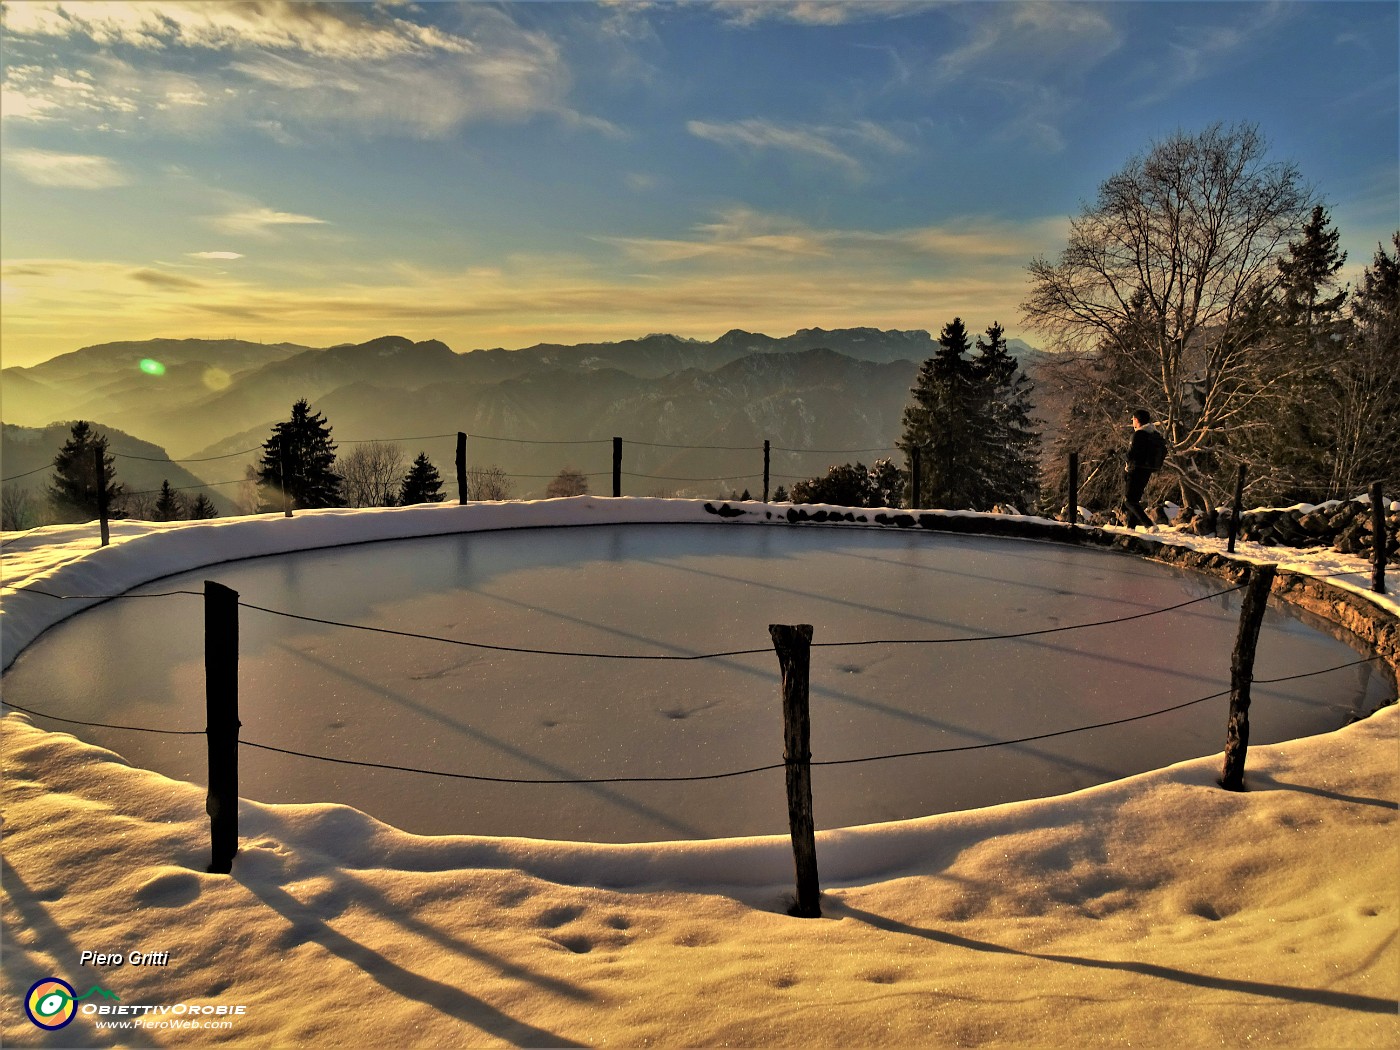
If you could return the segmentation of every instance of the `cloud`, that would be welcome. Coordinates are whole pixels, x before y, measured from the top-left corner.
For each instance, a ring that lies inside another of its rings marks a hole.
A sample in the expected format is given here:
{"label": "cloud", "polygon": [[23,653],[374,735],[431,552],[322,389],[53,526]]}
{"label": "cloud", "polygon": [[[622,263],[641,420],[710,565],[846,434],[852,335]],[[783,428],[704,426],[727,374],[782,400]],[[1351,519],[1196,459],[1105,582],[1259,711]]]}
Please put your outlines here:
{"label": "cloud", "polygon": [[202,251],[185,253],[189,257],[206,260],[232,260],[244,258],[243,254],[237,252],[227,251]]}
{"label": "cloud", "polygon": [[930,5],[926,0],[719,0],[713,6],[727,24],[738,26],[751,26],[764,21],[780,21],[812,26],[838,26],[856,22],[899,18],[927,11]]}
{"label": "cloud", "polygon": [[205,286],[200,282],[192,279],[147,268],[133,271],[128,275],[131,279],[156,288],[184,291],[201,289]]}
{"label": "cloud", "polygon": [[309,216],[280,211],[263,206],[249,206],[209,218],[210,225],[223,232],[235,235],[271,236],[276,228],[286,226],[325,225],[327,220]]}
{"label": "cloud", "polygon": [[[435,138],[477,121],[521,121],[543,114],[568,127],[618,136],[617,126],[569,105],[572,77],[558,43],[544,32],[520,27],[507,9],[471,4],[452,10],[463,30],[452,33],[426,23],[425,9],[410,5],[295,2],[96,4],[35,2],[7,6],[4,38],[25,57],[6,68],[4,119],[140,130],[156,128],[200,135],[224,125],[253,126],[284,142],[332,135],[349,127],[365,133]],[[75,66],[79,60],[92,71],[84,82]],[[60,37],[67,47],[47,46]]]}
{"label": "cloud", "polygon": [[29,0],[6,6],[6,29],[15,36],[85,38],[99,45],[151,50],[182,48],[226,50],[249,48],[266,48],[337,57],[374,59],[428,51],[471,52],[470,41],[403,19],[387,16],[382,8],[353,5],[304,3],[299,0],[262,0],[256,3],[209,3],[204,0],[167,0],[155,3],[112,3],[107,0]]}
{"label": "cloud", "polygon": [[103,156],[69,153],[36,149],[11,149],[4,152],[4,163],[28,181],[41,186],[87,189],[102,189],[126,185],[130,180],[115,162]]}
{"label": "cloud", "polygon": [[822,125],[782,125],[763,119],[748,119],[723,123],[694,120],[687,122],[687,130],[696,137],[732,148],[752,150],[776,150],[810,157],[841,168],[852,178],[864,177],[865,163],[850,151],[864,146],[888,154],[909,152],[909,145],[887,129],[871,121],[860,121],[844,126]]}
{"label": "cloud", "polygon": [[713,221],[695,225],[689,238],[600,238],[635,260],[650,265],[692,263],[788,265],[829,259],[844,267],[917,266],[925,270],[988,264],[1021,266],[1034,255],[1048,253],[1067,233],[1066,221],[1059,218],[1013,223],[1005,220],[972,218],[946,224],[884,231],[813,227],[796,220],[737,207],[721,212]]}
{"label": "cloud", "polygon": [[988,136],[998,141],[1020,142],[1041,153],[1061,152],[1067,144],[1059,124],[1079,106],[1087,76],[1123,46],[1124,36],[1112,20],[1117,16],[1111,5],[1032,2],[971,4],[948,8],[954,17],[967,25],[966,39],[937,59],[932,67],[934,90],[1001,101],[1001,111],[988,125]]}
{"label": "cloud", "polygon": [[1162,58],[1145,66],[1141,75],[1155,83],[1154,88],[1133,103],[1137,106],[1147,106],[1166,100],[1185,87],[1218,74],[1234,74],[1233,59],[1244,49],[1266,49],[1267,43],[1260,39],[1293,13],[1289,6],[1275,1],[1270,3],[1249,5],[1234,9],[1245,13],[1237,23],[1212,26],[1194,25],[1189,34],[1180,33],[1176,39],[1166,41],[1166,50]]}

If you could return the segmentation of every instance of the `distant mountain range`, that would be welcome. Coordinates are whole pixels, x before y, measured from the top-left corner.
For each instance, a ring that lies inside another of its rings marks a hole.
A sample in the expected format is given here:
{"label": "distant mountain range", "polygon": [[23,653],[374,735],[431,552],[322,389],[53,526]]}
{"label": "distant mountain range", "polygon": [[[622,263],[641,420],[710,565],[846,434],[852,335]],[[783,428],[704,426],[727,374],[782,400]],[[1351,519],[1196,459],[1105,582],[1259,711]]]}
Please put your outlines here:
{"label": "distant mountain range", "polygon": [[[624,470],[628,495],[678,491],[709,495],[727,487],[761,489],[761,454],[698,446],[774,446],[773,486],[823,471],[831,462],[879,458],[898,436],[901,415],[918,367],[937,347],[928,332],[861,329],[805,329],[783,338],[735,330],[709,342],[659,334],[618,342],[455,352],[438,340],[415,342],[395,335],[322,349],[286,344],[164,339],[93,345],[33,367],[2,371],[5,423],[33,427],[80,418],[160,446],[175,456],[201,458],[256,448],[297,398],[305,397],[331,421],[337,441],[401,437],[410,456],[424,449],[450,479],[456,431],[470,433],[469,461],[499,465],[516,479],[516,495],[537,494],[562,465],[604,475],[611,470],[611,437],[625,438]],[[210,482],[232,481],[255,456],[188,465]],[[1032,375],[1047,355],[1015,339],[1009,347]],[[784,449],[873,450],[862,455],[794,454]],[[7,432],[4,476],[22,473]],[[599,477],[592,490],[607,491],[607,477]]]}

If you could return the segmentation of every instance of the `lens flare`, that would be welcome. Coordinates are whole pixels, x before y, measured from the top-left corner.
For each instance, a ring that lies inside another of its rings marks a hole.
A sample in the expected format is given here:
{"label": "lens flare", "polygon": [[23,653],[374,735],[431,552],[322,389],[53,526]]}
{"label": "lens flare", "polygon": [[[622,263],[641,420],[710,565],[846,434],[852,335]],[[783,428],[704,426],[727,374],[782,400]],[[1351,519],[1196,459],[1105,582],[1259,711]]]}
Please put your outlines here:
{"label": "lens flare", "polygon": [[143,373],[154,376],[159,376],[164,374],[166,370],[164,365],[160,362],[153,359],[148,358],[140,361],[139,368]]}

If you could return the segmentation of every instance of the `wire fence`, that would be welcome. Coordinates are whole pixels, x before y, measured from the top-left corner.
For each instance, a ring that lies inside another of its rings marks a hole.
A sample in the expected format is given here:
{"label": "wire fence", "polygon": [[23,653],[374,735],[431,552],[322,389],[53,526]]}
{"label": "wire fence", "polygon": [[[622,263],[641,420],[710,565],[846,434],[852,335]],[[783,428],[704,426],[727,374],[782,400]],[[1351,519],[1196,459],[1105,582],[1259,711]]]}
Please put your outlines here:
{"label": "wire fence", "polygon": [[[718,650],[695,654],[598,652],[501,645],[339,621],[238,601],[237,607],[260,613],[335,628],[508,653],[590,660],[691,662],[771,654],[773,647]],[[319,754],[240,738],[239,746],[317,761],[454,779],[507,784],[568,785],[687,782],[728,779],[785,768],[786,762],[697,775],[533,778],[487,776]],[[811,643],[811,648],[837,648],[857,646],[921,646],[1006,641],[1116,625],[1169,613],[1244,590],[1242,583],[1174,604],[1122,616],[1049,628],[959,637],[841,640]],[[1175,712],[1229,695],[1226,690],[1119,718],[1008,739],[839,759],[811,759],[812,766],[841,766],[1014,746],[1122,725]],[[133,732],[172,735],[205,735],[206,729],[169,729],[79,720],[4,701],[5,708],[66,724]],[[61,595],[31,586],[16,589],[57,599],[115,600],[183,596],[205,597],[201,592],[188,590],[102,595]],[[1267,685],[1299,680],[1373,663],[1383,658],[1377,655],[1284,677],[1254,679],[1254,684]]]}
{"label": "wire fence", "polygon": [[[900,451],[894,445],[856,448],[809,448],[775,445],[769,443],[746,445],[656,442],[622,438],[541,439],[488,434],[468,434],[471,441],[523,445],[563,447],[607,446],[620,440],[629,448],[706,452],[746,453],[757,457],[773,451],[793,455],[853,456],[880,453],[892,455]],[[692,484],[731,484],[764,478],[763,470],[746,469],[741,463],[734,471],[704,475],[682,475],[624,471],[621,475],[632,479]],[[265,446],[259,445],[232,452],[209,456],[161,458],[113,451],[107,453],[115,459],[147,463],[168,463],[174,465],[212,463],[266,452]],[[337,446],[376,443],[392,444],[451,440],[457,433],[440,433],[429,435],[335,439]],[[184,494],[261,481],[246,475],[238,478],[169,487],[171,492]],[[543,474],[523,469],[506,471],[505,476],[530,481],[553,480],[559,473]],[[5,484],[55,469],[51,463],[0,479]],[[768,477],[778,481],[801,481],[814,473],[769,472]],[[158,495],[162,488],[123,491],[125,497]],[[585,478],[609,477],[609,470],[580,471]]]}

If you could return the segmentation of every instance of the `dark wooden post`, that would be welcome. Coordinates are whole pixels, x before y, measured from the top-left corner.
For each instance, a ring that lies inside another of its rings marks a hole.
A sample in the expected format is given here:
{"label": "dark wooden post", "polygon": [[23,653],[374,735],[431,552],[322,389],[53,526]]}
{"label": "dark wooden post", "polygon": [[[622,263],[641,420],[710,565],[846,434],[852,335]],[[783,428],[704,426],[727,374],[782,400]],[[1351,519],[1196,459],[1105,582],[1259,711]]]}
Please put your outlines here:
{"label": "dark wooden post", "polygon": [[458,432],[457,436],[455,465],[456,464],[457,483],[459,491],[459,505],[465,505],[469,500],[469,494],[467,472],[467,435],[463,432]]}
{"label": "dark wooden post", "polygon": [[621,437],[614,436],[613,440],[612,497],[621,497],[621,492],[622,441]]}
{"label": "dark wooden post", "polygon": [[917,446],[913,446],[910,451],[911,493],[910,509],[918,509],[921,501],[921,449]]}
{"label": "dark wooden post", "polygon": [[292,509],[288,483],[288,455],[285,442],[286,436],[284,432],[282,442],[279,447],[279,457],[280,485],[282,492],[283,511],[285,517],[292,517]]}
{"label": "dark wooden post", "polygon": [[1069,456],[1068,473],[1068,511],[1071,530],[1077,530],[1078,514],[1079,462],[1079,452],[1071,452]]}
{"label": "dark wooden post", "polygon": [[1239,531],[1246,471],[1245,465],[1241,464],[1238,469],[1237,482],[1228,534],[1227,553],[1234,553],[1236,538]]}
{"label": "dark wooden post", "polygon": [[104,445],[99,445],[94,448],[95,467],[96,497],[99,519],[100,545],[105,547],[110,543],[109,512],[105,480]]}
{"label": "dark wooden post", "polygon": [[770,478],[770,441],[765,439],[763,447],[763,502],[766,504],[769,500]]}
{"label": "dark wooden post", "polygon": [[811,625],[770,625],[769,629],[780,665],[785,738],[786,781],[790,826],[796,873],[796,901],[789,914],[799,917],[820,917],[820,893],[816,855],[810,765],[810,733],[809,688],[810,651],[813,629]]}
{"label": "dark wooden post", "polygon": [[229,874],[238,846],[238,781],[237,772],[239,721],[238,706],[238,592],[212,581],[205,581],[205,643],[206,707],[209,772],[206,811],[210,817],[212,856],[208,872]]}
{"label": "dark wooden post", "polygon": [[1239,627],[1231,665],[1231,693],[1224,762],[1220,785],[1228,790],[1243,791],[1245,765],[1249,733],[1248,715],[1255,653],[1260,629],[1272,583],[1277,571],[1275,565],[1253,565],[1251,569],[1243,599]]}
{"label": "dark wooden post", "polygon": [[1372,592],[1380,594],[1385,594],[1385,570],[1387,557],[1388,535],[1386,524],[1385,503],[1383,496],[1383,482],[1377,481],[1370,486],[1370,497],[1372,513],[1373,553]]}

